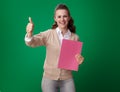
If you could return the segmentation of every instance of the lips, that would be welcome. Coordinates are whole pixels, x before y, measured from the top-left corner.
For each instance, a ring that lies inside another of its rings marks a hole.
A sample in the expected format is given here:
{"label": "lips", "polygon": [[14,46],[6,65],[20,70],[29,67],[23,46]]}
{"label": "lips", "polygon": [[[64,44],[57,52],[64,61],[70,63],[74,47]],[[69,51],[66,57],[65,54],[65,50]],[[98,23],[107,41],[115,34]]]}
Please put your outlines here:
{"label": "lips", "polygon": [[67,23],[63,22],[58,22],[62,25],[65,25]]}

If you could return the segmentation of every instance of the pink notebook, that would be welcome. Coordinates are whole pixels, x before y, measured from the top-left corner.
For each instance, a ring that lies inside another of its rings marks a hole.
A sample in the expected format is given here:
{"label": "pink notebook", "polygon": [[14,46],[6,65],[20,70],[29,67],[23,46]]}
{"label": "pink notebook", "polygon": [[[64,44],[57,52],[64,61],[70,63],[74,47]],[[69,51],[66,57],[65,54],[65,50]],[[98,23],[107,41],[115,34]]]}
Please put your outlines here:
{"label": "pink notebook", "polygon": [[82,47],[82,42],[70,40],[63,39],[61,49],[59,58],[58,67],[59,68],[70,70],[78,71],[78,66],[79,66],[75,58],[75,55],[81,53]]}

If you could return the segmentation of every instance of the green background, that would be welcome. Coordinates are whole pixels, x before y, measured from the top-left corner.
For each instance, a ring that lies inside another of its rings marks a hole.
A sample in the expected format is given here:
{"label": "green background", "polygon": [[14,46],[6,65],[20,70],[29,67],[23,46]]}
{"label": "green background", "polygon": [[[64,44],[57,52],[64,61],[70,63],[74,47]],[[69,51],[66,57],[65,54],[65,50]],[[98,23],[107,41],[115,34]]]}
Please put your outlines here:
{"label": "green background", "polygon": [[79,68],[79,72],[73,72],[76,88],[77,92],[120,92],[120,40],[119,42],[120,36],[120,0],[1,0],[0,3],[0,92],[41,92],[41,82],[43,70],[43,67],[46,51],[44,46],[35,48],[27,47],[24,41],[24,37],[26,33],[25,29],[28,22],[28,17],[31,16],[35,25],[34,34],[35,34],[50,28],[54,21],[53,16],[55,6],[60,3],[65,3],[69,7],[72,16],[75,22],[77,29],[77,33],[80,37],[80,40],[84,43],[83,46],[82,54],[85,58],[84,62]]}

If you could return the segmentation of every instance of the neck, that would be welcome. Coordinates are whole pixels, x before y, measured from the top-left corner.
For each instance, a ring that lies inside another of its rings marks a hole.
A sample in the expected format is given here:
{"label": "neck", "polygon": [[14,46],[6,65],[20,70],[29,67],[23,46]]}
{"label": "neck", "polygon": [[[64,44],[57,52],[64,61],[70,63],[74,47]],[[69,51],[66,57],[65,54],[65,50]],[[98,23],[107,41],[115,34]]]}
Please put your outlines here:
{"label": "neck", "polygon": [[60,28],[62,35],[64,35],[68,30],[68,28]]}

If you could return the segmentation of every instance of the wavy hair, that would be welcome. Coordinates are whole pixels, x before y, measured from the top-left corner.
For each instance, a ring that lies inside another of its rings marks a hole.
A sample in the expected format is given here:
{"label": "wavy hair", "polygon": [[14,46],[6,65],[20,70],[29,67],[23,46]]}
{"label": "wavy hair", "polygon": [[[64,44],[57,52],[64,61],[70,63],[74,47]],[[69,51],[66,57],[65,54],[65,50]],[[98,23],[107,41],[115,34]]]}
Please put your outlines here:
{"label": "wavy hair", "polygon": [[[73,33],[77,32],[76,31],[76,27],[74,25],[74,21],[70,14],[70,12],[68,8],[65,4],[61,4],[57,5],[55,9],[54,14],[55,16],[55,12],[60,9],[64,9],[68,11],[68,16],[69,14],[70,18],[68,25],[68,29]],[[52,29],[54,29],[58,27],[56,20],[52,26]]]}

